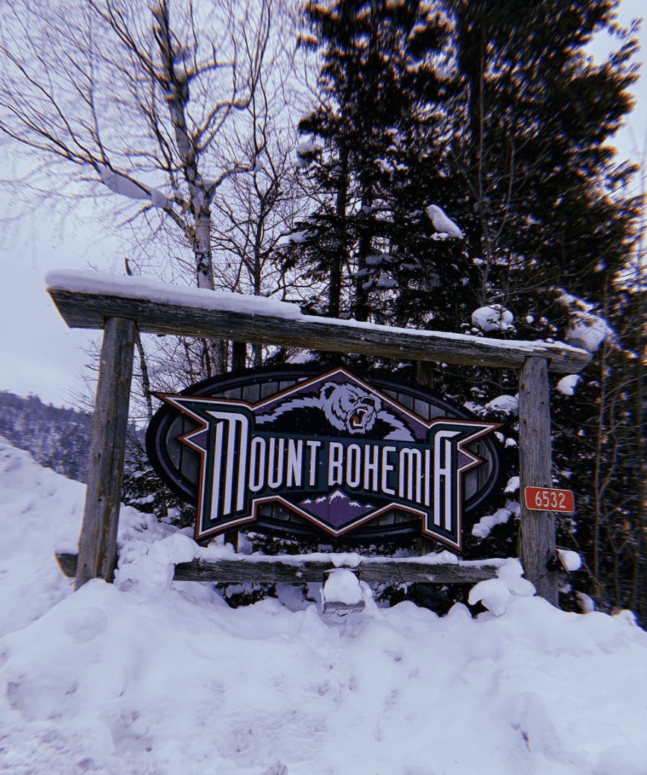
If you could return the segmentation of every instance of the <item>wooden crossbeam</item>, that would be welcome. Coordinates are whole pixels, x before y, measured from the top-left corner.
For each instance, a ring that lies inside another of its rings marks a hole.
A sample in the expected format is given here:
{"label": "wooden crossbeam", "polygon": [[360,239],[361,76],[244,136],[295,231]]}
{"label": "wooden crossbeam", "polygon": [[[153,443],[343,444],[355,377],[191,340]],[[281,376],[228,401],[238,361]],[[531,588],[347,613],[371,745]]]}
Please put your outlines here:
{"label": "wooden crossbeam", "polygon": [[60,313],[71,328],[101,329],[112,316],[134,321],[141,333],[175,335],[258,343],[348,353],[355,353],[389,358],[513,368],[519,369],[529,356],[546,358],[550,370],[560,373],[575,373],[586,367],[592,356],[584,350],[559,343],[500,340],[439,332],[412,330],[308,316],[283,317],[263,311],[246,312],[242,309],[223,309],[149,300],[128,295],[94,293],[51,286],[48,290]]}

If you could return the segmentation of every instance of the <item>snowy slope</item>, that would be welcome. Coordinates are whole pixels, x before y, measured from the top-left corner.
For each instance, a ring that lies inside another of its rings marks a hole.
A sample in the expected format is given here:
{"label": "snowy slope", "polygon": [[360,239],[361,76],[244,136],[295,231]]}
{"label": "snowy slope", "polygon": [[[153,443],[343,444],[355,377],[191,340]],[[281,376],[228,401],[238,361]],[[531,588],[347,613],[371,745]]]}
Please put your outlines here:
{"label": "snowy slope", "polygon": [[0,682],[0,772],[24,775],[67,775],[87,772],[102,775],[588,775],[646,775],[647,769],[647,634],[634,624],[631,615],[567,614],[532,596],[515,563],[507,563],[497,579],[482,583],[473,593],[502,615],[489,612],[475,619],[459,604],[443,619],[408,602],[386,610],[372,606],[337,626],[323,619],[314,603],[294,612],[272,600],[232,611],[207,584],[171,583],[172,563],[195,552],[191,540],[129,508],[122,511],[121,566],[115,586],[93,581],[74,595],[51,558],[55,547],[69,546],[79,529],[83,487],[35,465],[28,455],[0,440]]}

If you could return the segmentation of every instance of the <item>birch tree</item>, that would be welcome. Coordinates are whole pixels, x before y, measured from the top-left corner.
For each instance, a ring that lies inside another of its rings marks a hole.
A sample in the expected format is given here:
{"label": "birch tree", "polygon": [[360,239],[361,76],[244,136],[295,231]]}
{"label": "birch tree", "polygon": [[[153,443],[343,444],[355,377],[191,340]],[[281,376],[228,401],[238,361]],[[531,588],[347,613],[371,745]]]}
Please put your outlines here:
{"label": "birch tree", "polygon": [[[35,163],[27,178],[54,166],[77,191],[107,190],[121,199],[127,222],[147,224],[153,233],[168,229],[189,251],[193,281],[199,288],[215,288],[212,242],[214,196],[221,185],[232,177],[254,171],[263,145],[231,142],[245,133],[244,123],[268,55],[272,21],[270,0],[250,4],[229,0],[215,4],[186,0],[156,0],[150,5],[118,0],[35,0],[3,0],[0,27],[0,134],[24,146]],[[223,369],[222,357],[213,350],[209,371]]]}

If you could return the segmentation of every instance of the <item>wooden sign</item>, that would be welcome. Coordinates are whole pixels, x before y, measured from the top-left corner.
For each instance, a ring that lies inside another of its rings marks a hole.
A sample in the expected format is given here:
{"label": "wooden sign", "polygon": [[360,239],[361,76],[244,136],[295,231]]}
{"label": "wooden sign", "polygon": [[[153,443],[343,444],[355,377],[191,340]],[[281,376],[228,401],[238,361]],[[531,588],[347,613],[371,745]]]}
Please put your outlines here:
{"label": "wooden sign", "polygon": [[151,423],[146,444],[153,464],[169,485],[197,507],[196,540],[245,525],[305,537],[347,538],[350,534],[358,540],[403,539],[419,533],[461,550],[463,514],[481,505],[497,486],[501,470],[498,443],[491,433],[498,425],[474,418],[465,410],[419,388],[378,378],[360,378],[341,368],[322,374],[292,370],[251,372],[241,378],[221,378],[194,386],[178,395],[159,394],[165,404]]}
{"label": "wooden sign", "polygon": [[531,510],[543,511],[572,513],[575,509],[574,500],[574,492],[567,490],[533,487],[525,487],[525,495],[526,507]]}
{"label": "wooden sign", "polygon": [[[116,542],[127,425],[126,416],[132,370],[133,343],[136,333],[168,334],[356,354],[410,361],[466,364],[519,370],[519,445],[521,482],[551,482],[551,440],[549,372],[579,373],[591,360],[591,353],[562,343],[501,340],[435,331],[421,331],[300,315],[292,305],[283,305],[278,313],[274,301],[250,296],[242,305],[240,295],[182,288],[151,282],[148,278],[120,277],[73,271],[58,271],[47,274],[48,292],[69,327],[104,329],[83,523],[75,572],[77,589],[94,577],[111,581],[117,555]],[[555,551],[554,519],[521,503],[519,553],[527,578],[535,584],[539,595],[556,606],[558,600],[558,574],[546,571]],[[159,466],[168,466],[169,480],[176,476],[175,488],[185,497],[197,501],[200,455],[171,434],[176,425],[196,428],[187,415],[161,418],[151,443],[168,452]],[[484,462],[463,476],[463,514],[476,513],[496,486],[500,472],[492,433],[469,445]],[[397,512],[377,517],[381,537],[406,533],[412,516]],[[428,398],[407,390],[389,389],[394,400],[427,420]],[[264,505],[256,521],[274,519],[275,526],[298,528],[305,521],[281,514],[279,506]],[[242,400],[252,403],[260,398],[251,396],[257,386],[242,388]],[[350,534],[370,538],[371,522]],[[199,579],[209,580],[209,574],[200,568]],[[380,383],[371,378],[371,384],[380,389]],[[268,385],[259,383],[258,389],[264,391]]]}

